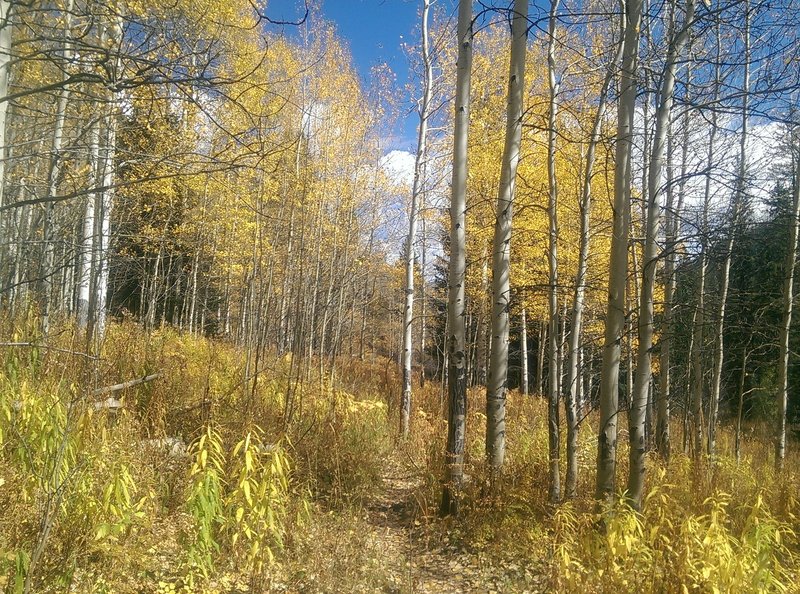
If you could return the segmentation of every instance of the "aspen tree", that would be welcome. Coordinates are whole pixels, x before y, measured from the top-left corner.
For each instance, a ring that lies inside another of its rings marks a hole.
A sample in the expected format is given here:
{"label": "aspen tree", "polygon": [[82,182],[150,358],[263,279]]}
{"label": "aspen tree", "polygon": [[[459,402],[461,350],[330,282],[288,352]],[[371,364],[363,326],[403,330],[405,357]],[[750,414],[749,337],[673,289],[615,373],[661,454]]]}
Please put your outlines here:
{"label": "aspen tree", "polygon": [[730,271],[734,245],[745,200],[746,176],[747,166],[746,147],[749,125],[748,109],[750,73],[750,15],[749,0],[744,0],[743,37],[743,81],[742,86],[741,129],[739,135],[739,153],[737,179],[731,210],[731,227],[726,246],[719,289],[719,302],[715,329],[714,354],[714,361],[709,402],[707,452],[712,458],[716,453],[716,432],[724,359],[724,341],[725,319],[730,279]]}
{"label": "aspen tree", "polygon": [[[55,255],[54,218],[55,206],[53,202],[48,202],[45,208],[44,233],[44,261],[42,277],[42,316],[41,325],[43,334],[47,336],[54,307],[53,300],[54,295],[53,282],[55,275]],[[48,198],[52,199],[57,194],[63,158],[62,151],[67,105],[70,95],[70,88],[65,85],[59,91],[56,103],[55,125],[53,135],[47,185]],[[62,57],[65,62],[72,60],[73,52],[70,39],[71,35],[73,0],[69,0],[65,13],[62,48]]]}
{"label": "aspen tree", "polygon": [[548,318],[549,322],[548,343],[548,430],[549,452],[549,500],[556,503],[561,498],[559,461],[560,438],[558,409],[560,396],[560,370],[558,284],[558,221],[557,217],[558,197],[558,189],[556,173],[556,144],[558,109],[558,96],[560,83],[556,71],[556,37],[559,0],[551,0],[549,17],[547,54],[549,99],[548,122],[548,138],[547,161],[549,241],[548,246]]}
{"label": "aspen tree", "polygon": [[440,509],[442,515],[458,514],[460,495],[463,481],[467,399],[466,390],[466,372],[467,360],[465,334],[465,249],[466,245],[465,226],[468,133],[473,34],[472,9],[472,0],[459,0],[457,32],[458,50],[453,143],[451,202],[450,209],[450,259],[448,277],[448,332],[447,341],[448,363],[448,434],[445,459],[446,469],[445,481]]}
{"label": "aspen tree", "polygon": [[784,469],[786,450],[786,436],[788,393],[788,372],[790,351],[789,338],[793,314],[794,296],[794,290],[793,286],[798,244],[798,237],[800,233],[800,151],[798,147],[799,141],[797,128],[790,130],[791,152],[794,166],[791,217],[789,221],[789,236],[783,273],[784,279],[782,290],[782,314],[779,335],[778,386],[777,402],[778,416],[777,429],[775,439],[775,468],[781,473]]}
{"label": "aspen tree", "polygon": [[565,496],[569,498],[575,497],[577,489],[578,469],[577,449],[578,445],[578,420],[580,405],[581,380],[579,356],[582,352],[581,346],[590,244],[590,231],[592,196],[592,183],[596,158],[597,147],[606,110],[608,92],[620,59],[624,37],[620,35],[612,58],[606,68],[587,146],[579,206],[580,212],[580,239],[577,269],[570,320],[570,326],[565,397],[565,407],[567,426],[567,440],[566,444],[567,466],[565,481]]}
{"label": "aspen tree", "polygon": [[[80,257],[79,286],[79,292],[77,306],[77,323],[79,328],[86,329],[89,323],[91,298],[92,279],[95,270],[97,252],[95,248],[96,238],[96,216],[96,198],[94,194],[88,194],[86,201],[83,225],[83,232]],[[90,133],[89,180],[90,186],[96,186],[98,178],[100,154],[100,124],[98,120],[91,125]]]}
{"label": "aspen tree", "polygon": [[523,95],[525,88],[525,63],[528,22],[528,0],[515,0],[511,28],[512,41],[508,83],[508,99],[505,143],[502,157],[500,185],[497,204],[492,257],[492,338],[487,387],[487,404],[486,447],[488,461],[493,474],[499,473],[503,465],[505,453],[505,406],[507,386],[509,332],[511,235],[517,168],[519,160],[522,129]]}
{"label": "aspen tree", "polygon": [[[0,98],[5,98],[9,93],[9,87],[12,44],[12,3],[8,0],[0,0]],[[4,194],[5,186],[6,159],[8,154],[7,141],[7,120],[9,101],[1,101],[0,106],[0,208],[7,202]],[[0,217],[0,236],[6,236],[3,232],[3,219]],[[5,248],[0,254],[5,256]]]}
{"label": "aspen tree", "polygon": [[672,106],[678,60],[688,37],[695,10],[694,0],[687,0],[683,23],[677,27],[677,5],[672,6],[673,17],[669,34],[667,54],[659,91],[654,134],[649,164],[645,243],[642,265],[642,277],[638,324],[638,345],[635,377],[629,415],[629,455],[628,498],[635,510],[640,508],[644,485],[646,444],[645,425],[645,411],[647,404],[647,396],[652,377],[651,356],[653,341],[654,294],[658,249],[657,240],[659,232],[661,213],[661,177]]}
{"label": "aspen tree", "polygon": [[[706,309],[706,287],[709,255],[708,250],[709,214],[712,196],[712,172],[715,159],[716,139],[718,131],[718,116],[716,108],[712,108],[710,116],[710,124],[702,207],[699,226],[701,236],[697,288],[697,299],[692,322],[692,336],[693,348],[691,360],[692,368],[691,403],[692,452],[695,458],[699,458],[703,450],[703,396],[704,392],[703,351]],[[721,59],[720,24],[718,20],[715,27],[716,60],[714,60],[713,99],[715,103],[719,100],[721,81]]]}
{"label": "aspen tree", "polygon": [[529,393],[529,361],[527,323],[527,313],[525,308],[523,307],[521,314],[521,320],[520,324],[521,328],[521,351],[522,367],[521,371],[522,379],[521,384],[522,394],[526,397]]}
{"label": "aspen tree", "polygon": [[675,290],[675,258],[678,212],[675,208],[673,182],[673,170],[672,154],[674,146],[670,129],[667,133],[666,170],[665,237],[664,272],[664,293],[662,335],[659,345],[659,393],[656,404],[655,446],[662,460],[668,460],[670,455],[670,400],[671,378],[671,346],[674,329],[673,318],[673,305]]}
{"label": "aspen tree", "polygon": [[404,437],[408,435],[412,393],[413,319],[415,261],[414,254],[414,246],[417,227],[417,221],[423,188],[425,182],[423,178],[427,147],[427,132],[431,106],[431,93],[433,73],[429,45],[428,18],[430,7],[430,0],[423,0],[421,22],[423,73],[423,87],[419,110],[419,119],[417,147],[415,158],[411,202],[409,212],[409,227],[406,242],[405,285],[405,301],[403,313],[403,350],[401,420],[401,433]]}
{"label": "aspen tree", "polygon": [[600,389],[600,422],[599,420],[596,495],[600,501],[614,496],[616,476],[617,423],[620,357],[625,321],[625,301],[631,190],[631,151],[633,139],[633,119],[637,94],[636,75],[638,59],[639,32],[642,8],[642,0],[627,0],[623,13],[625,19],[620,81],[620,94],[618,104],[614,175],[613,229],[609,269],[608,306],[605,324]]}

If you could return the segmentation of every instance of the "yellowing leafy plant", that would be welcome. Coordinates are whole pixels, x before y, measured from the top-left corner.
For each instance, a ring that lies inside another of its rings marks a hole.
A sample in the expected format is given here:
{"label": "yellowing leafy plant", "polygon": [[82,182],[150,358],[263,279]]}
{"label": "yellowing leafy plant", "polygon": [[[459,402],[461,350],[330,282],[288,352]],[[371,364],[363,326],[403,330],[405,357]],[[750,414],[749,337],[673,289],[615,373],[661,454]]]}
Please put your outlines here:
{"label": "yellowing leafy plant", "polygon": [[188,551],[190,568],[199,570],[204,577],[208,577],[214,567],[214,556],[220,549],[218,533],[224,522],[224,514],[225,510],[223,496],[225,465],[225,458],[221,436],[215,429],[209,426],[204,434],[190,447],[190,451],[195,457],[190,473],[191,482],[187,502],[188,510],[195,522],[194,538],[191,543]]}
{"label": "yellowing leafy plant", "polygon": [[265,444],[262,430],[252,429],[234,447],[230,454],[226,456],[222,437],[216,429],[208,427],[205,433],[189,448],[194,460],[190,473],[191,484],[186,506],[194,520],[194,538],[189,550],[190,569],[198,570],[205,579],[213,573],[216,555],[226,547],[241,561],[244,568],[256,576],[275,561],[275,553],[283,548],[289,506],[291,502],[289,484],[291,468],[289,458],[279,444]]}
{"label": "yellowing leafy plant", "polygon": [[289,459],[279,444],[264,443],[262,431],[253,428],[234,448],[231,457],[232,467],[230,471],[232,489],[226,500],[228,528],[234,550],[244,549],[245,566],[252,572],[258,574],[275,559],[275,551],[283,548],[286,521],[290,500],[289,486],[290,464]]}

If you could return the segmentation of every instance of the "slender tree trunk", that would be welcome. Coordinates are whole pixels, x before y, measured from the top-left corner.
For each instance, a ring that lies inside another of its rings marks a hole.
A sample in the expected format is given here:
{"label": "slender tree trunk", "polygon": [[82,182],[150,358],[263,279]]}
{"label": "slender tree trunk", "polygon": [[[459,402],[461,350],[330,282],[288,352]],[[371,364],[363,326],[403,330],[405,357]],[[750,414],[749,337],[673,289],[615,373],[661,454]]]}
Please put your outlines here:
{"label": "slender tree trunk", "polygon": [[738,389],[738,398],[737,417],[735,437],[735,454],[737,465],[741,462],[741,444],[742,426],[744,403],[748,354],[748,350],[750,341],[750,337],[748,337],[748,341],[742,349],[741,368]]}
{"label": "slender tree trunk", "polygon": [[[0,97],[6,97],[9,92],[9,87],[12,45],[12,25],[11,2],[7,0],[0,0]],[[0,207],[5,206],[5,184],[6,160],[8,156],[6,125],[9,106],[9,101],[3,101],[0,105]],[[2,260],[10,256],[10,243],[8,248],[0,247],[0,270],[6,270]],[[6,215],[0,215],[0,237],[8,238],[8,230],[5,226]]]}
{"label": "slender tree trunk", "polygon": [[642,266],[642,277],[638,324],[638,346],[635,378],[629,414],[629,462],[628,497],[633,509],[640,509],[644,489],[645,459],[647,448],[645,425],[648,393],[652,378],[651,355],[653,343],[654,295],[658,249],[657,240],[659,235],[661,200],[661,177],[672,106],[677,64],[688,36],[694,13],[694,0],[687,0],[685,22],[676,34],[673,23],[659,96],[659,103],[656,114],[656,122],[648,173],[648,201],[646,219],[645,243]]}
{"label": "slender tree trunk", "polygon": [[484,242],[481,260],[481,277],[480,296],[478,303],[477,320],[475,354],[476,364],[472,366],[475,373],[475,381],[481,386],[486,385],[489,362],[491,323],[491,312],[487,313],[490,309],[488,249]]}
{"label": "slender tree trunk", "polygon": [[590,236],[592,181],[597,147],[605,114],[608,91],[621,56],[622,46],[622,36],[617,46],[615,56],[609,64],[598,99],[598,103],[587,148],[581,197],[579,205],[581,215],[580,222],[580,243],[576,278],[573,299],[568,349],[567,386],[565,403],[567,426],[567,441],[566,445],[567,463],[565,486],[565,497],[572,498],[577,494],[578,467],[577,451],[578,445],[578,418],[580,414],[580,403],[581,379],[579,357],[581,351],[582,325],[585,301],[586,279],[590,245]]}
{"label": "slender tree trunk", "polygon": [[[703,407],[704,375],[702,362],[705,318],[705,288],[708,262],[707,247],[709,226],[708,219],[711,197],[711,169],[713,165],[715,156],[715,142],[717,130],[717,114],[715,110],[711,112],[711,126],[707,157],[707,170],[705,181],[702,218],[700,231],[701,237],[701,250],[700,254],[697,304],[694,315],[693,338],[694,347],[692,361],[693,374],[692,393],[692,405],[693,453],[694,457],[700,457],[703,449]],[[719,96],[720,76],[719,58],[716,62],[715,75],[715,98]],[[717,25],[717,52],[719,55],[719,25]]]}
{"label": "slender tree trunk", "polygon": [[712,459],[716,453],[716,429],[721,388],[721,382],[724,360],[724,329],[732,254],[738,229],[741,210],[744,202],[746,167],[746,145],[748,133],[749,64],[750,60],[749,9],[749,1],[744,1],[744,65],[742,99],[742,127],[740,135],[740,150],[737,181],[737,189],[733,199],[730,234],[727,243],[719,289],[719,305],[716,322],[715,335],[714,365],[709,406],[707,452]]}
{"label": "slender tree trunk", "polygon": [[[688,166],[689,122],[689,110],[685,110],[683,121],[680,179],[678,186],[678,201],[673,210],[673,185],[671,161],[672,149],[668,147],[667,156],[668,160],[667,171],[668,176],[667,191],[667,213],[668,219],[666,245],[667,253],[665,261],[665,284],[664,327],[661,344],[660,379],[660,392],[657,409],[657,419],[656,440],[659,453],[664,460],[668,459],[671,451],[670,430],[671,402],[671,375],[672,371],[671,354],[672,339],[675,333],[674,310],[674,298],[677,284],[675,271],[677,259],[678,237],[682,215]],[[687,359],[691,360],[691,336]],[[685,425],[684,427],[684,451],[686,447]],[[687,78],[690,78],[691,71],[687,68]]]}
{"label": "slender tree trunk", "polygon": [[697,291],[697,301],[693,317],[693,325],[692,340],[693,346],[691,358],[692,365],[691,402],[691,424],[693,437],[691,443],[693,455],[698,458],[702,450],[702,438],[703,424],[702,419],[703,379],[702,356],[705,297],[705,287],[707,263],[705,247],[702,247],[700,257],[700,268],[698,272]]}
{"label": "slender tree trunk", "polygon": [[419,112],[419,120],[417,149],[415,158],[413,184],[409,217],[409,229],[406,242],[405,303],[403,314],[403,355],[402,378],[403,390],[401,400],[401,435],[404,437],[408,435],[412,393],[413,323],[414,281],[415,268],[414,247],[416,233],[418,212],[424,183],[423,174],[426,155],[427,130],[430,107],[432,78],[428,33],[428,17],[430,6],[430,0],[423,0],[421,29],[422,27],[422,55],[424,67],[423,84],[423,92]]}
{"label": "slender tree trunk", "polygon": [[608,308],[606,316],[600,391],[600,419],[598,435],[598,447],[596,495],[602,501],[612,497],[615,491],[620,352],[625,323],[625,297],[631,189],[631,151],[633,139],[633,119],[637,94],[636,75],[638,59],[639,31],[642,6],[641,0],[629,0],[625,6],[625,16],[623,50],[617,123],[614,188],[613,225],[608,292]]}
{"label": "slender tree trunk", "polygon": [[[105,333],[108,305],[109,256],[111,232],[111,219],[113,207],[114,192],[113,187],[115,180],[114,162],[116,151],[116,114],[114,109],[119,99],[115,97],[112,103],[112,110],[107,120],[106,139],[103,155],[104,163],[103,188],[107,188],[100,194],[101,204],[101,212],[98,257],[98,268],[96,289],[97,297],[96,320],[97,327],[95,333],[98,339],[102,339]],[[122,26],[118,21],[113,30],[112,39],[119,39],[122,33]]]}
{"label": "slender tree trunk", "polygon": [[529,394],[529,363],[527,324],[527,313],[525,308],[523,307],[521,317],[521,348],[522,370],[521,386],[523,395],[526,396]]}
{"label": "slender tree trunk", "polygon": [[549,501],[558,502],[561,497],[559,461],[560,440],[558,411],[560,394],[559,387],[558,343],[559,339],[558,308],[558,260],[557,256],[558,228],[557,212],[558,192],[555,167],[556,151],[556,133],[559,83],[557,79],[555,58],[557,25],[559,0],[551,0],[548,31],[548,50],[547,54],[548,68],[549,99],[548,134],[548,208],[549,230],[548,261],[549,278],[548,282],[549,330],[548,355],[549,363],[548,388],[548,430],[549,452]]}
{"label": "slender tree trunk", "polygon": [[[42,331],[44,335],[48,335],[53,306],[53,281],[55,273],[55,242],[54,224],[55,204],[49,201],[45,208],[44,234],[44,264],[42,284]],[[60,179],[62,163],[62,147],[67,106],[70,95],[70,87],[66,84],[59,92],[57,98],[55,123],[48,176],[48,197],[56,196]],[[62,55],[65,62],[72,60],[73,52],[70,41],[74,0],[69,0],[65,12],[64,39],[62,49]]]}
{"label": "slender tree trunk", "polygon": [[[419,348],[420,358],[420,387],[424,388],[426,379],[427,345],[427,284],[426,280],[427,258],[427,237],[426,220],[421,212],[420,218],[422,239],[421,252],[421,268],[420,299],[421,305],[420,328],[420,344]],[[423,204],[424,202],[424,186],[423,188]]]}
{"label": "slender tree trunk", "polygon": [[662,460],[668,460],[670,455],[670,416],[671,344],[674,331],[673,316],[673,304],[675,289],[675,256],[678,213],[673,212],[674,204],[674,194],[672,184],[672,161],[671,157],[673,145],[671,136],[668,132],[667,162],[666,167],[667,172],[665,222],[664,292],[662,335],[660,342],[659,365],[659,393],[655,403],[656,411],[655,445]]}
{"label": "slender tree trunk", "polygon": [[794,142],[792,148],[795,168],[792,209],[789,224],[789,234],[784,271],[784,279],[782,295],[782,321],[779,334],[778,389],[777,401],[778,411],[778,423],[775,440],[775,466],[777,471],[783,472],[786,450],[786,435],[788,392],[788,371],[790,351],[789,342],[793,310],[794,293],[793,287],[798,241],[798,236],[800,229],[800,150],[798,150],[798,130],[794,129],[791,133]]}
{"label": "slender tree trunk", "polygon": [[[82,230],[82,237],[80,253],[80,270],[78,282],[79,286],[77,306],[77,323],[79,328],[87,329],[89,322],[92,280],[96,263],[96,258],[98,238],[96,234],[95,211],[96,197],[94,193],[87,194]],[[89,183],[90,187],[96,186],[99,161],[100,128],[98,122],[94,122],[90,130]]]}
{"label": "slender tree trunk", "polygon": [[465,225],[469,107],[472,57],[472,0],[460,0],[457,30],[458,52],[455,100],[453,165],[450,214],[450,248],[448,314],[449,329],[448,344],[448,435],[445,460],[446,474],[440,511],[442,515],[458,514],[460,495],[463,483],[467,401],[466,394],[466,353],[464,319],[465,297],[465,252],[466,246]]}
{"label": "slender tree trunk", "polygon": [[539,396],[544,394],[544,373],[546,348],[547,328],[546,322],[540,320],[539,327],[537,350],[536,386],[536,392]]}
{"label": "slender tree trunk", "polygon": [[512,27],[512,44],[509,73],[507,118],[504,148],[501,165],[501,175],[493,243],[492,284],[492,341],[487,390],[487,409],[486,442],[487,458],[493,474],[499,473],[503,465],[505,453],[505,405],[507,390],[509,339],[510,282],[510,248],[516,175],[519,158],[522,127],[523,97],[525,89],[525,61],[527,38],[527,28],[528,0],[515,0]]}

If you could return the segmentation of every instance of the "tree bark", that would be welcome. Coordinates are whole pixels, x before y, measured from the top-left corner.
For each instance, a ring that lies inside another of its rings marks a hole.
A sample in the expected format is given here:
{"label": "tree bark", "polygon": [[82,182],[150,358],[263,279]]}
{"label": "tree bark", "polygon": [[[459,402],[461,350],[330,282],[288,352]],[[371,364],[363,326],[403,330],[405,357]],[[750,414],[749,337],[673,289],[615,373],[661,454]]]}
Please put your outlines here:
{"label": "tree bark", "polygon": [[750,43],[750,27],[749,1],[744,1],[744,66],[742,96],[742,126],[740,136],[740,149],[737,180],[737,188],[733,199],[730,234],[727,243],[719,290],[719,303],[715,332],[714,365],[709,406],[707,450],[709,456],[713,458],[716,453],[716,429],[721,388],[721,381],[724,359],[724,335],[725,317],[729,284],[732,254],[738,229],[741,210],[744,204],[746,165],[746,143],[748,135],[748,114]]}
{"label": "tree bark", "polygon": [[523,307],[521,317],[521,360],[522,358],[521,384],[522,394],[526,397],[529,393],[529,367],[528,360],[529,356],[528,349],[527,318],[527,313],[525,308]]}
{"label": "tree bark", "polygon": [[509,339],[510,281],[510,248],[517,167],[519,160],[522,125],[523,99],[525,88],[525,61],[527,38],[527,28],[528,0],[515,0],[512,24],[512,43],[509,73],[507,119],[494,233],[492,267],[492,341],[488,376],[486,412],[487,416],[486,441],[487,458],[493,474],[499,473],[503,465],[505,453],[505,406],[507,390]]}
{"label": "tree bark", "polygon": [[607,500],[614,496],[616,476],[617,424],[620,354],[625,322],[625,300],[631,189],[631,151],[633,139],[633,119],[637,94],[636,75],[638,59],[639,31],[642,7],[642,0],[629,0],[625,6],[624,36],[616,137],[613,216],[613,229],[609,269],[608,306],[605,324],[600,392],[600,421],[599,425],[596,494],[598,500]]}
{"label": "tree bark", "polygon": [[645,426],[648,394],[652,376],[651,357],[653,342],[654,295],[658,248],[657,242],[660,224],[661,194],[661,177],[672,106],[677,64],[688,36],[694,13],[694,0],[688,0],[683,24],[679,32],[671,31],[664,71],[659,92],[659,103],[656,114],[656,124],[649,165],[648,180],[648,200],[646,216],[645,244],[642,265],[642,277],[638,324],[638,345],[635,377],[629,414],[629,462],[628,495],[629,501],[634,509],[640,509],[644,487],[645,461],[647,446]]}
{"label": "tree bark", "polygon": [[577,448],[578,444],[578,418],[580,414],[580,399],[581,385],[580,362],[582,331],[590,241],[592,182],[597,147],[605,114],[607,94],[620,58],[623,44],[620,37],[614,56],[608,66],[598,99],[598,105],[588,143],[580,203],[580,241],[578,262],[572,308],[568,349],[567,386],[565,403],[567,427],[567,441],[566,445],[567,465],[565,484],[565,497],[570,498],[576,497],[578,474]]}
{"label": "tree bark", "polygon": [[742,349],[741,370],[738,387],[738,397],[737,418],[735,434],[735,457],[738,466],[741,459],[741,444],[742,426],[744,403],[746,376],[749,343],[752,336],[752,332]]}
{"label": "tree bark", "polygon": [[548,127],[548,159],[547,163],[548,181],[548,211],[549,229],[548,262],[549,277],[548,298],[549,331],[548,352],[549,367],[548,384],[548,430],[549,464],[549,501],[558,502],[561,496],[559,463],[560,445],[558,410],[560,393],[559,388],[560,381],[558,360],[559,350],[558,260],[557,256],[558,228],[557,212],[558,190],[555,167],[556,151],[556,133],[559,85],[556,74],[555,50],[559,0],[551,0],[548,30],[548,49],[547,53],[549,96]]}
{"label": "tree bark", "polygon": [[[89,323],[91,296],[92,279],[96,268],[97,241],[95,217],[96,203],[96,194],[89,194],[86,199],[84,218],[82,228],[82,238],[80,254],[80,269],[78,281],[77,322],[79,328],[86,329]],[[100,131],[99,122],[93,122],[90,132],[89,181],[90,186],[96,186],[99,167],[99,156]]]}
{"label": "tree bark", "polygon": [[536,393],[541,396],[544,395],[544,378],[545,356],[546,351],[547,325],[545,321],[539,321],[539,327],[537,349],[536,385]]}
{"label": "tree bark", "polygon": [[419,111],[419,121],[417,147],[415,158],[411,202],[409,214],[409,228],[406,243],[405,302],[403,313],[403,356],[402,379],[403,389],[401,401],[401,436],[408,436],[412,394],[413,325],[414,279],[415,270],[414,245],[417,228],[417,220],[424,182],[423,176],[427,145],[427,132],[430,107],[433,72],[430,57],[428,23],[430,0],[423,0],[421,20],[422,54],[424,71],[422,83],[423,91]]}
{"label": "tree bark", "polygon": [[[9,91],[12,39],[12,25],[11,2],[7,0],[0,0],[0,97],[6,97]],[[6,125],[9,106],[9,101],[3,101],[0,105],[0,208],[5,204],[5,182],[6,160],[8,156]],[[0,237],[7,237],[7,230],[5,226],[5,217],[0,217]],[[9,257],[10,245],[7,252],[5,247],[0,248],[0,264],[2,264],[1,259]],[[1,265],[0,270],[5,269]]]}
{"label": "tree bark", "polygon": [[[45,208],[44,235],[44,265],[42,279],[42,331],[44,335],[48,335],[53,308],[53,280],[55,273],[55,251],[54,216],[55,206],[54,202],[48,202]],[[57,195],[58,186],[62,164],[62,147],[67,106],[70,95],[69,86],[64,85],[57,95],[55,123],[48,176],[48,197],[52,197]],[[65,13],[64,38],[62,49],[62,55],[65,62],[72,60],[73,52],[70,41],[74,0],[69,0]]]}
{"label": "tree bark", "polygon": [[466,238],[465,231],[468,131],[473,35],[472,12],[472,0],[459,0],[457,33],[458,51],[454,119],[454,139],[450,215],[450,247],[448,313],[449,334],[448,339],[448,435],[445,460],[446,472],[440,511],[441,515],[454,515],[458,513],[464,474],[464,460],[467,398],[466,393],[466,352],[464,319],[465,299]]}
{"label": "tree bark", "polygon": [[793,310],[794,293],[793,289],[794,275],[798,242],[798,236],[800,229],[800,154],[797,143],[797,129],[791,131],[793,142],[792,148],[795,169],[792,208],[789,223],[789,238],[784,269],[784,280],[782,294],[782,319],[779,336],[779,346],[780,350],[778,374],[778,393],[777,397],[778,415],[778,423],[775,440],[775,469],[780,472],[784,470],[786,447],[786,435],[788,392],[788,371],[790,351],[789,341]]}
{"label": "tree bark", "polygon": [[[692,447],[693,454],[696,458],[700,457],[703,447],[703,407],[704,375],[702,362],[705,318],[705,289],[708,261],[707,246],[709,229],[708,218],[712,194],[711,185],[711,173],[715,156],[715,143],[717,131],[717,111],[712,109],[705,179],[702,218],[700,225],[701,245],[697,302],[693,323],[693,347],[692,366],[693,372],[692,395],[692,430],[693,436]],[[717,57],[715,69],[714,90],[715,100],[718,99],[720,83],[720,67],[719,52],[720,48],[719,27],[717,23]]]}

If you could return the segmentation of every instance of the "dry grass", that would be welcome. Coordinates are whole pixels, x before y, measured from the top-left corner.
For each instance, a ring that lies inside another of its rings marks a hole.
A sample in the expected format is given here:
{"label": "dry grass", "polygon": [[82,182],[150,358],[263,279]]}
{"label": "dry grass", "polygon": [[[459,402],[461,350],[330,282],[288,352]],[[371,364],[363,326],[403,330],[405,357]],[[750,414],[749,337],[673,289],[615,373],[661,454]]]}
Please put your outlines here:
{"label": "dry grass", "polygon": [[[411,436],[401,443],[396,442],[398,379],[394,364],[384,359],[338,362],[334,379],[290,382],[291,359],[267,356],[259,379],[245,382],[242,352],[231,345],[161,330],[147,336],[133,323],[112,326],[99,362],[65,352],[79,350],[80,341],[68,325],[51,345],[60,349],[4,348],[0,353],[5,372],[0,383],[0,552],[0,589],[15,593],[27,576],[37,592],[143,592],[330,591],[412,592],[425,581],[408,568],[409,556],[420,557],[419,567],[438,568],[431,584],[468,583],[477,588],[489,574],[492,588],[508,591],[650,592],[798,592],[798,498],[800,494],[800,460],[793,446],[785,474],[777,478],[771,464],[771,446],[757,429],[747,436],[740,465],[733,458],[731,432],[723,427],[719,439],[720,457],[712,464],[675,454],[667,465],[651,457],[647,499],[642,515],[620,506],[599,515],[593,499],[596,419],[591,415],[581,427],[579,498],[556,507],[547,503],[546,403],[512,393],[508,401],[508,462],[499,488],[490,492],[483,481],[483,390],[471,390],[468,420],[467,486],[462,517],[443,521],[436,518],[446,429],[440,386],[430,383],[415,392]],[[163,378],[124,393],[125,409],[115,420],[86,404],[89,389],[160,370]],[[200,448],[176,455],[148,440],[171,437],[194,443],[211,426],[219,434],[218,490],[207,489]],[[393,510],[384,478],[400,464],[410,480],[400,496],[411,507],[391,517],[391,526],[375,526],[375,501]],[[243,527],[258,520],[268,533],[269,554],[256,550]],[[48,508],[51,527],[40,563],[30,571],[30,561]],[[260,464],[247,471],[242,445],[258,426],[259,451],[248,441]],[[220,519],[203,522],[202,509],[210,497]],[[293,421],[284,424],[287,388],[293,390]],[[628,455],[621,437],[619,476],[623,485]],[[274,469],[273,446],[286,456],[287,468]],[[25,328],[6,328],[7,335],[24,342]],[[255,493],[265,490],[257,503],[250,503],[243,482]],[[207,568],[196,556],[206,550]]]}

